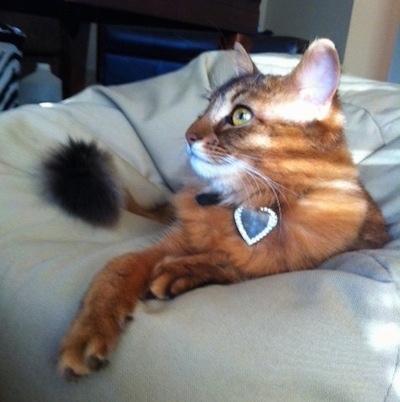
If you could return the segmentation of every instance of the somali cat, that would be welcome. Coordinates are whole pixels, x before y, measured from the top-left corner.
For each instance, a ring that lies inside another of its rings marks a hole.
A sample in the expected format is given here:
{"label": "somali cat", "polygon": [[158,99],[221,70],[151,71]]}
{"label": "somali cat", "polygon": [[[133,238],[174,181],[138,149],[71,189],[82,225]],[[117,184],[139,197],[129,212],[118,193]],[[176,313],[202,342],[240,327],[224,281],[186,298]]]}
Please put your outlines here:
{"label": "somali cat", "polygon": [[61,343],[59,367],[65,378],[74,379],[104,366],[137,302],[149,294],[159,299],[167,299],[205,284],[229,284],[278,273],[313,268],[331,256],[350,250],[381,247],[388,239],[382,215],[360,182],[358,171],[348,151],[343,134],[343,118],[336,92],[340,76],[340,66],[334,45],[328,40],[321,39],[312,43],[295,69],[286,76],[262,75],[255,67],[245,52],[239,48],[235,51],[240,74],[215,91],[206,110],[189,128],[186,134],[190,164],[199,179],[198,184],[184,188],[174,197],[175,221],[159,243],[145,250],[120,256],[111,261],[97,274],[89,288],[74,322]]}

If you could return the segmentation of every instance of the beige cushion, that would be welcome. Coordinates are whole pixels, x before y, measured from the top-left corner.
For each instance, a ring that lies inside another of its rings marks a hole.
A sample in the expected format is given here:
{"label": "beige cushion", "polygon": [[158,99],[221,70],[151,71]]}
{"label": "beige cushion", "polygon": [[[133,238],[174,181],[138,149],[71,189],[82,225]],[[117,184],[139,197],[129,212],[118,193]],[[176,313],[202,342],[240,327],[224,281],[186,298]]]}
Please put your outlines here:
{"label": "beige cushion", "polygon": [[[58,343],[67,328],[92,277],[109,259],[123,252],[141,248],[158,238],[163,230],[161,226],[125,212],[119,225],[112,230],[96,229],[67,216],[42,197],[39,177],[41,160],[48,149],[70,137],[95,140],[114,155],[121,174],[135,196],[145,203],[157,202],[181,185],[185,153],[183,135],[187,126],[206,106],[205,98],[211,88],[232,76],[234,68],[230,51],[204,54],[180,71],[151,80],[112,88],[94,87],[63,103],[49,107],[29,106],[0,114],[0,401],[108,401],[358,401],[395,401],[400,399],[400,378],[398,374],[398,354],[400,342],[398,279],[400,270],[400,188],[400,128],[399,87],[345,76],[340,87],[346,116],[348,140],[355,157],[361,164],[362,179],[382,208],[393,239],[383,250],[347,253],[331,259],[316,270],[272,276],[231,286],[211,286],[190,292],[170,302],[153,301],[140,304],[133,323],[128,328],[107,369],[75,384],[64,383],[55,371]],[[284,72],[298,60],[286,56],[256,56],[256,61],[264,72]]]}

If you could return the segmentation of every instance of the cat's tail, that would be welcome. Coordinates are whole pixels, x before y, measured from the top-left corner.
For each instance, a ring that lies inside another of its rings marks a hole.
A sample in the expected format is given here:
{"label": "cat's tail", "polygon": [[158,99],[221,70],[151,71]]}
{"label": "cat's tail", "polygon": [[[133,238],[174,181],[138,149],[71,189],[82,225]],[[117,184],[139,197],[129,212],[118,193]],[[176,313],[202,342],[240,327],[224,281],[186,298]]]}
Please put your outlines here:
{"label": "cat's tail", "polygon": [[119,183],[111,157],[108,153],[102,150],[93,142],[88,143],[81,140],[74,140],[70,138],[67,144],[63,144],[49,153],[48,157],[43,162],[43,180],[45,195],[72,216],[77,217],[95,226],[111,226],[118,221],[123,204],[124,194],[123,190]]}

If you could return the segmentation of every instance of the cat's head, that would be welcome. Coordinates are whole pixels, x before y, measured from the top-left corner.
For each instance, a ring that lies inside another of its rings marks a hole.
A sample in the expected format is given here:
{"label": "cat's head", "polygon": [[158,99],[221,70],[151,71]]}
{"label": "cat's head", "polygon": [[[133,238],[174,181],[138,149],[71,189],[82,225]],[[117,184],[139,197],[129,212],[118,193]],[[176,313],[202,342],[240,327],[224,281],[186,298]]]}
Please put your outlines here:
{"label": "cat's head", "polygon": [[[236,198],[235,202],[244,202],[243,197],[260,187],[260,183],[268,181],[275,184],[287,187],[288,175],[301,171],[305,160],[331,157],[335,150],[343,147],[342,116],[336,94],[340,76],[340,65],[336,50],[332,42],[326,39],[319,39],[312,43],[297,66],[290,74],[283,76],[263,75],[256,68],[245,51],[240,47],[235,48],[239,75],[225,84],[212,94],[208,108],[191,126],[186,133],[191,166],[197,175],[206,181],[210,188],[225,197]],[[304,181],[308,173],[303,173]]]}

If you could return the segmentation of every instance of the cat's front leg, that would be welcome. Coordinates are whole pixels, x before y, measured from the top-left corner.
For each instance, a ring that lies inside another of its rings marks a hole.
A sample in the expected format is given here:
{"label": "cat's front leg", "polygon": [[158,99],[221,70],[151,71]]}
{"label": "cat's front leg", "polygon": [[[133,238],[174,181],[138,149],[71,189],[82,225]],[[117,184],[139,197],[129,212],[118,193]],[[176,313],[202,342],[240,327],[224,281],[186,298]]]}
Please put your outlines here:
{"label": "cat's front leg", "polygon": [[97,274],[87,292],[80,309],[70,329],[62,341],[60,351],[58,365],[60,371],[66,380],[72,380],[103,368],[108,362],[108,356],[115,347],[121,333],[130,317],[137,302],[147,291],[153,267],[164,255],[162,251],[155,248],[139,253],[132,253],[121,256],[109,262],[104,269]]}
{"label": "cat's front leg", "polygon": [[169,256],[160,261],[155,267],[150,285],[150,291],[152,295],[159,299],[168,299],[198,287],[210,284],[227,284],[239,282],[243,279],[238,270],[236,270],[230,262],[228,256],[223,252],[215,252],[213,253],[198,254],[176,257]]}

